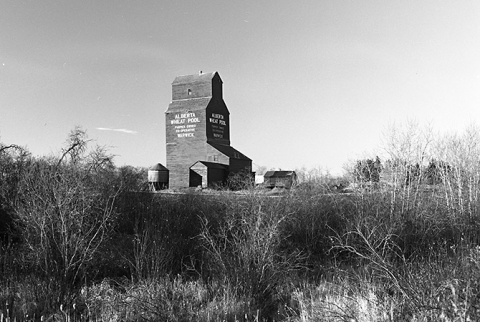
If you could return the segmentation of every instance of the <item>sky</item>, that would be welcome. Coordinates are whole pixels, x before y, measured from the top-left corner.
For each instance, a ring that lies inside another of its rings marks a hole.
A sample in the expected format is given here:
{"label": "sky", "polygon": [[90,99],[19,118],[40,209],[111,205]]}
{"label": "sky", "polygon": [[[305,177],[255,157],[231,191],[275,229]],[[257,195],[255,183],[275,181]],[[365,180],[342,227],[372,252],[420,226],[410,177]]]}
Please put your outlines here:
{"label": "sky", "polygon": [[224,99],[230,112],[230,133],[231,145],[252,159],[255,166],[284,169],[315,168],[339,174],[346,163],[362,156],[375,154],[381,147],[382,137],[391,124],[414,120],[419,123],[428,123],[441,130],[460,131],[480,119],[480,1],[321,0],[289,1],[247,1],[78,0],[0,0],[0,143],[25,145],[35,156],[57,154],[64,145],[68,134],[76,126],[81,126],[97,144],[106,146],[115,157],[115,165],[151,166],[159,162],[165,165],[165,112],[171,100],[171,84],[175,76],[217,71],[222,78]]}

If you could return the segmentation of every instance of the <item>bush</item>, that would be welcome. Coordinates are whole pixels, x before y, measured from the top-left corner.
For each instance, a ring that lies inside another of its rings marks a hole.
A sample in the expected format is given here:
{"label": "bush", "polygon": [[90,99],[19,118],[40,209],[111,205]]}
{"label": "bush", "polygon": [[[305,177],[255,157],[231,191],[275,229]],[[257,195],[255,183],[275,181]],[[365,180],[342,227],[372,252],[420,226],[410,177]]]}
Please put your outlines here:
{"label": "bush", "polygon": [[18,180],[17,199],[14,205],[15,220],[21,234],[22,244],[28,270],[35,271],[37,276],[44,280],[52,280],[57,286],[54,294],[49,294],[53,302],[57,304],[67,301],[75,287],[84,278],[88,264],[92,262],[100,246],[106,241],[115,219],[113,204],[119,188],[112,184],[113,165],[109,156],[99,147],[85,155],[87,142],[84,131],[77,129],[70,134],[67,148],[60,158],[29,158],[29,165]]}
{"label": "bush", "polygon": [[267,317],[272,315],[281,301],[283,288],[291,276],[298,268],[299,261],[301,257],[299,253],[287,253],[282,251],[281,247],[285,238],[283,227],[290,214],[285,206],[285,201],[281,199],[271,199],[252,194],[239,197],[230,197],[225,200],[226,206],[225,212],[217,225],[214,225],[204,217],[202,232],[200,236],[206,250],[207,269],[210,275],[234,291],[237,297],[246,299],[252,307],[260,310],[262,316]]}

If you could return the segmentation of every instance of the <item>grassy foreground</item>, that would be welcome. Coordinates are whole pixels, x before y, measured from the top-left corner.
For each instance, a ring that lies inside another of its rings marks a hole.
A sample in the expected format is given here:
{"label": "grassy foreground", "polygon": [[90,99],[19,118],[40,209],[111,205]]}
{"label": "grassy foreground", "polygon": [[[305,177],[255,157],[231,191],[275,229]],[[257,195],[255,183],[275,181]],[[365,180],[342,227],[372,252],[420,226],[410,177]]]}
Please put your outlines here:
{"label": "grassy foreground", "polygon": [[278,198],[266,197],[253,188],[242,195],[226,193],[212,195],[192,194],[171,196],[145,193],[128,195],[118,206],[120,216],[114,233],[98,252],[95,264],[88,268],[83,280],[75,282],[63,298],[58,282],[29,270],[16,268],[25,266],[16,248],[2,247],[3,284],[0,293],[0,306],[3,314],[17,317],[66,316],[79,321],[90,319],[106,321],[260,321],[264,320],[287,321],[476,321],[480,315],[480,272],[479,221],[477,215],[464,215],[453,212],[442,204],[442,191],[426,192],[406,211],[402,206],[411,188],[397,191],[394,200],[392,191],[359,192],[351,194],[319,194],[315,191],[298,188]]}

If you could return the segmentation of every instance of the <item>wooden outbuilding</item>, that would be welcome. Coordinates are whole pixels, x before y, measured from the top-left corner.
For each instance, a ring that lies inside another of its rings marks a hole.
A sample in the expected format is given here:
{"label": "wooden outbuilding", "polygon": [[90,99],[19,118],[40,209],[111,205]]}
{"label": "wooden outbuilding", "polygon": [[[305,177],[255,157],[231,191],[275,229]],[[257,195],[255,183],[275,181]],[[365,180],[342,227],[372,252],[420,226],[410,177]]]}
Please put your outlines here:
{"label": "wooden outbuilding", "polygon": [[295,171],[267,171],[264,175],[264,186],[270,188],[286,188],[288,189],[297,184],[297,176]]}

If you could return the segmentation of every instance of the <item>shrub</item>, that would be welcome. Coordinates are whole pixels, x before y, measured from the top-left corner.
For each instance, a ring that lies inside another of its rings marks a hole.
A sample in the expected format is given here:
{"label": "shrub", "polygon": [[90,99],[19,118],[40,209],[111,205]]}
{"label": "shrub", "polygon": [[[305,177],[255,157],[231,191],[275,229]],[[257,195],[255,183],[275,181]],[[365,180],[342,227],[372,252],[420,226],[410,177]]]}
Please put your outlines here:
{"label": "shrub", "polygon": [[27,255],[26,259],[32,270],[36,271],[39,277],[46,280],[53,279],[58,286],[55,294],[50,295],[58,305],[68,298],[76,284],[84,278],[87,266],[94,258],[100,246],[106,241],[115,217],[112,205],[119,189],[111,183],[113,168],[110,157],[101,148],[97,148],[85,155],[87,141],[82,130],[77,129],[71,133],[67,147],[60,158],[31,159],[31,164],[24,172],[20,180],[18,191],[19,196],[15,206],[16,222],[22,233],[22,242]]}
{"label": "shrub", "polygon": [[298,267],[300,257],[299,253],[283,253],[281,248],[284,237],[282,228],[290,214],[285,206],[284,200],[261,197],[253,192],[245,196],[227,198],[225,213],[216,226],[204,218],[202,232],[200,236],[207,253],[208,270],[211,276],[215,276],[214,281],[219,281],[233,290],[238,298],[244,298],[250,302],[250,307],[258,308],[264,317],[271,316],[281,300],[283,285],[288,282],[289,277]]}

